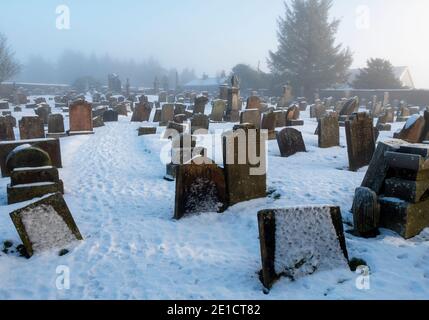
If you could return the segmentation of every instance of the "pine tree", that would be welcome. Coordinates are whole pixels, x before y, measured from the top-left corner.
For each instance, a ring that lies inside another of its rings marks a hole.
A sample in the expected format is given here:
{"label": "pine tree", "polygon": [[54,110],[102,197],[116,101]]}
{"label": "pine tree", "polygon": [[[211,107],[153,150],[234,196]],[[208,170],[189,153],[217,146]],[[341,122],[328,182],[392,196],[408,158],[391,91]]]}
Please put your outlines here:
{"label": "pine tree", "polygon": [[352,84],[354,88],[359,89],[399,89],[403,87],[399,79],[396,78],[393,66],[388,60],[378,59],[369,59],[367,62],[367,67],[361,70]]}
{"label": "pine tree", "polygon": [[20,65],[15,61],[14,53],[8,45],[7,43],[7,39],[4,35],[0,33],[0,85],[4,81],[10,79],[19,73],[20,69]]}
{"label": "pine tree", "polygon": [[286,13],[284,18],[278,18],[279,29],[277,34],[279,43],[277,52],[270,52],[268,62],[271,71],[277,80],[278,87],[282,86],[289,81],[295,89],[295,94],[303,94],[308,97],[312,97],[313,93],[318,89],[327,88],[337,83],[346,83],[349,68],[352,62],[352,54],[348,48],[343,49],[341,44],[335,44],[335,37],[340,21],[337,19],[329,20],[329,12],[332,6],[332,0],[291,0],[289,4],[285,2]]}

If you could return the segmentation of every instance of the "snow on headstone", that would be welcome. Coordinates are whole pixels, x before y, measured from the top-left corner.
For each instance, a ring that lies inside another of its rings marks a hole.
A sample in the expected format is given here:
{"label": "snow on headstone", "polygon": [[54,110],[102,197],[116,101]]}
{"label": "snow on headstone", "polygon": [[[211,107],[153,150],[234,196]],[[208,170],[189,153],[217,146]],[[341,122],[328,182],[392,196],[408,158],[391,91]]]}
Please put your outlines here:
{"label": "snow on headstone", "polygon": [[53,249],[63,249],[75,241],[83,239],[65,202],[61,194],[57,193],[48,196],[15,211],[10,214],[12,220],[23,243],[29,257],[31,257],[34,253],[38,253]]}
{"label": "snow on headstone", "polygon": [[266,288],[271,288],[273,284],[279,277],[283,276],[295,279],[321,271],[343,268],[348,268],[348,257],[343,230],[340,208],[327,206],[315,207],[294,207],[285,209],[265,210],[259,212],[258,216],[262,263],[262,282]]}

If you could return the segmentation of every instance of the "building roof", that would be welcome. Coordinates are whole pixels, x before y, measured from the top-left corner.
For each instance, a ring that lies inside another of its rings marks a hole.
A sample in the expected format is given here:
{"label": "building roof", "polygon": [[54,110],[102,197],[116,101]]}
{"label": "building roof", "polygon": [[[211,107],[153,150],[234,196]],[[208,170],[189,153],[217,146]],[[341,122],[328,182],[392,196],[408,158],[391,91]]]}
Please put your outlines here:
{"label": "building roof", "polygon": [[185,84],[184,87],[212,87],[219,86],[228,82],[228,78],[226,77],[221,78],[215,77],[212,78],[208,77],[206,78],[193,80]]}

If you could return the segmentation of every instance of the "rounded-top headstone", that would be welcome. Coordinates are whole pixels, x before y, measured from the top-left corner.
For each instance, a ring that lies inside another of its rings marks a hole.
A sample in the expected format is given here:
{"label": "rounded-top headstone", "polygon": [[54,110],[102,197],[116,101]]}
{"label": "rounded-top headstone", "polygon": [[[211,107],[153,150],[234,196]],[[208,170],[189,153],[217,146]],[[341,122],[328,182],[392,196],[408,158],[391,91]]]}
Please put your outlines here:
{"label": "rounded-top headstone", "polygon": [[19,146],[10,152],[6,159],[6,166],[9,171],[12,171],[17,168],[31,168],[47,166],[52,166],[52,162],[50,157],[48,153],[38,148],[32,146],[28,144],[23,145]]}

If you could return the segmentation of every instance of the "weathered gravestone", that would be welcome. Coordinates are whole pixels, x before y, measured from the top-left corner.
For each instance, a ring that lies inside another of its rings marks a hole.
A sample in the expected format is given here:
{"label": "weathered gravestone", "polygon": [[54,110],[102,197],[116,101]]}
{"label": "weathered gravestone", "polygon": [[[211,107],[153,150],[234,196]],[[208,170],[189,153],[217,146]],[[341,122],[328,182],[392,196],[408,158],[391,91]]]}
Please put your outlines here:
{"label": "weathered gravestone", "polygon": [[152,109],[151,105],[147,102],[140,102],[140,103],[136,105],[134,110],[132,116],[131,122],[142,122],[149,121],[150,116]]}
{"label": "weathered gravestone", "polygon": [[306,148],[301,132],[295,129],[291,128],[286,128],[277,133],[277,140],[281,155],[281,157],[288,157],[293,155],[299,152],[306,152]]}
{"label": "weathered gravestone", "polygon": [[271,289],[273,285],[280,277],[284,276],[294,280],[304,276],[310,275],[318,271],[325,271],[339,268],[348,269],[348,255],[345,240],[341,214],[339,207],[322,206],[324,207],[301,207],[271,210],[263,210],[258,213],[259,234],[262,265],[261,280],[266,289]]}
{"label": "weathered gravestone", "polygon": [[326,107],[322,104],[320,102],[316,102],[316,104],[310,106],[310,118],[314,118],[318,119],[322,117],[326,114]]}
{"label": "weathered gravestone", "polygon": [[56,138],[65,137],[66,133],[64,127],[64,120],[62,115],[60,114],[51,114],[49,115],[48,124],[48,132],[46,136],[49,138]]}
{"label": "weathered gravestone", "polygon": [[0,109],[9,109],[9,103],[8,101],[0,100]]}
{"label": "weathered gravestone", "polygon": [[124,116],[128,116],[128,105],[125,103],[121,103],[119,104],[113,108],[118,114],[119,115]]}
{"label": "weathered gravestone", "polygon": [[245,124],[248,123],[253,125],[257,129],[261,128],[260,127],[261,121],[261,114],[259,110],[260,109],[248,109],[243,111],[242,111],[240,115],[240,122],[241,124]]}
{"label": "weathered gravestone", "polygon": [[228,88],[228,92],[227,107],[225,115],[225,121],[231,122],[235,122],[239,121],[240,114],[241,108],[241,104],[239,96],[239,89],[234,87],[230,88]]}
{"label": "weathered gravestone", "polygon": [[376,193],[372,190],[368,188],[364,187],[356,188],[355,195],[352,210],[353,214],[354,226],[354,232],[359,236],[367,238],[374,237],[378,235],[378,229],[380,221],[380,206],[378,202],[378,197]]}
{"label": "weathered gravestone", "polygon": [[25,207],[10,213],[11,218],[26,250],[28,257],[48,250],[57,249],[64,249],[75,241],[83,240],[82,236],[61,194],[57,193],[44,198]]}
{"label": "weathered gravestone", "polygon": [[225,178],[223,170],[209,159],[201,156],[192,159],[191,161],[183,165],[177,166],[176,185],[175,210],[174,215],[174,219],[180,219],[186,215],[208,212],[223,212],[227,207],[227,200]]}
{"label": "weathered gravestone", "polygon": [[261,129],[263,130],[267,130],[268,132],[268,140],[275,140],[276,138],[276,130],[275,132],[276,124],[276,114],[272,111],[270,112],[264,113],[262,116]]}
{"label": "weathered gravestone", "polygon": [[400,132],[394,134],[394,138],[401,139],[411,143],[420,143],[424,141],[426,122],[424,117],[417,115],[412,115],[407,121],[404,127]]}
{"label": "weathered gravestone", "polygon": [[43,121],[40,117],[36,116],[24,116],[19,122],[19,126],[20,138],[21,140],[34,139],[45,138],[45,134]]}
{"label": "weathered gravestone", "polygon": [[69,117],[70,129],[68,133],[69,135],[92,134],[94,133],[93,129],[92,114],[92,109],[91,104],[84,101],[78,100],[71,104],[69,108]]}
{"label": "weathered gravestone", "polygon": [[276,110],[274,112],[276,119],[276,128],[286,127],[286,112],[282,110]]}
{"label": "weathered gravestone", "polygon": [[160,126],[167,126],[167,125],[169,122],[174,120],[174,104],[164,104],[162,107],[160,115]]}
{"label": "weathered gravestone", "polygon": [[210,121],[208,116],[203,114],[194,114],[192,118],[191,119],[191,134],[197,133],[198,134],[203,134],[208,133],[209,125]]}
{"label": "weathered gravestone", "polygon": [[304,122],[301,120],[299,120],[300,114],[300,110],[298,106],[296,105],[291,105],[293,106],[289,107],[286,113],[286,126],[300,126],[304,125]]}
{"label": "weathered gravestone", "polygon": [[39,104],[38,106],[35,110],[36,115],[40,117],[43,121],[43,124],[46,125],[48,124],[49,115],[51,114],[51,108],[48,104],[44,103],[43,104]]}
{"label": "weathered gravestone", "polygon": [[11,122],[5,117],[1,116],[0,119],[0,141],[10,141],[15,140],[15,136],[13,126]]}
{"label": "weathered gravestone", "polygon": [[156,109],[155,112],[153,120],[153,122],[160,122],[161,116],[161,109]]}
{"label": "weathered gravestone", "polygon": [[323,117],[318,120],[318,144],[319,148],[329,148],[339,146],[340,142],[340,134],[338,117],[335,115],[329,115],[324,117]]}
{"label": "weathered gravestone", "polygon": [[167,126],[165,131],[164,132],[163,139],[171,139],[178,135],[179,135],[185,131],[186,130],[186,126],[182,124],[174,122],[175,121],[170,121]]}
{"label": "weathered gravestone", "polygon": [[142,127],[138,128],[138,136],[147,135],[153,135],[157,133],[157,128],[155,127]]}
{"label": "weathered gravestone", "polygon": [[194,101],[193,113],[196,114],[204,114],[206,105],[208,102],[209,101],[207,97],[203,96],[199,96],[201,97],[196,97]]}
{"label": "weathered gravestone", "polygon": [[342,107],[339,115],[342,116],[349,116],[353,114],[358,112],[359,108],[359,100],[357,96],[346,101]]}
{"label": "weathered gravestone", "polygon": [[257,96],[250,96],[247,100],[246,109],[256,109],[260,110],[261,108],[261,99]]}
{"label": "weathered gravestone", "polygon": [[210,117],[210,121],[215,122],[222,122],[224,117],[224,115],[226,108],[226,101],[224,100],[215,100],[213,103],[212,111]]}
{"label": "weathered gravestone", "polygon": [[52,162],[48,154],[44,151],[27,144],[16,147],[9,155],[6,160],[6,169],[10,172],[11,182],[7,187],[8,204],[12,204],[33,199],[37,197],[41,197],[47,194],[59,192],[64,193],[63,183],[59,178],[58,169],[52,166]]}
{"label": "weathered gravestone", "polygon": [[232,205],[242,202],[265,197],[266,195],[266,177],[267,173],[266,148],[267,134],[265,130],[258,130],[250,124],[236,125],[232,131],[228,132],[223,135],[223,161],[227,187],[228,203]]}
{"label": "weathered gravestone", "polygon": [[117,111],[109,109],[110,110],[106,110],[103,114],[103,122],[117,122],[119,118],[119,115]]}
{"label": "weathered gravestone", "polygon": [[345,122],[348,154],[349,162],[349,169],[352,171],[356,171],[361,168],[367,166],[370,162],[373,156],[375,149],[375,138],[372,118],[366,113],[359,113],[351,116],[350,120]]}
{"label": "weathered gravestone", "polygon": [[163,91],[159,93],[158,97],[158,101],[159,103],[163,103],[167,102],[167,93]]}
{"label": "weathered gravestone", "polygon": [[177,115],[181,115],[185,114],[186,110],[186,105],[181,103],[176,103],[174,109],[174,113],[175,117]]}

